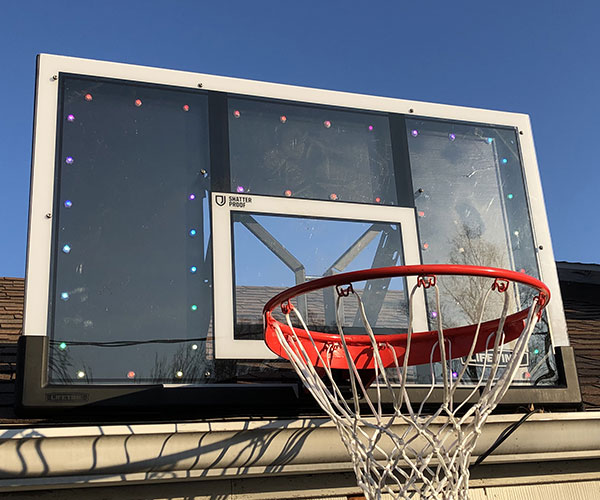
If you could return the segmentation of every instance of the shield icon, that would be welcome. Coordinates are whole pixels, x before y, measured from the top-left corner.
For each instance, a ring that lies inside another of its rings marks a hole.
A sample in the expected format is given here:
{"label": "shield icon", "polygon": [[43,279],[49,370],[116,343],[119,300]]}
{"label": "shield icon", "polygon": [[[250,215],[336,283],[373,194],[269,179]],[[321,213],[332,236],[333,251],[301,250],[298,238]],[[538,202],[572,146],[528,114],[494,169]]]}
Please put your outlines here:
{"label": "shield icon", "polygon": [[226,199],[224,195],[216,195],[215,197],[215,201],[218,206],[223,206],[225,203]]}

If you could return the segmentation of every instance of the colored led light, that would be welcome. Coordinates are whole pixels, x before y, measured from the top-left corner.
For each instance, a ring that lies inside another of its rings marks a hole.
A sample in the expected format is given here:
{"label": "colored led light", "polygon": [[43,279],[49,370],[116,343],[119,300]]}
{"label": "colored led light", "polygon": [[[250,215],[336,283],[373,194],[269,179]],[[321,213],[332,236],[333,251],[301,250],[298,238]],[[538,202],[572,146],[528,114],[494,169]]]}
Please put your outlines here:
{"label": "colored led light", "polygon": [[456,137],[457,136],[453,133],[450,133],[448,136],[449,140],[451,141],[455,141]]}
{"label": "colored led light", "polygon": [[523,268],[521,268],[519,272],[524,273],[526,273],[526,270]]}
{"label": "colored led light", "polygon": [[132,379],[135,377],[135,372],[133,371],[129,371],[127,374],[127,378]]}
{"label": "colored led light", "polygon": [[437,318],[438,316],[438,315],[437,311],[433,311],[430,313],[432,318]]}
{"label": "colored led light", "polygon": [[67,292],[62,292],[61,294],[61,298],[64,302],[65,301],[69,300],[69,293]]}
{"label": "colored led light", "polygon": [[186,104],[182,106],[183,111],[188,112],[190,108],[189,105]]}
{"label": "colored led light", "polygon": [[501,164],[507,164],[508,162],[507,158],[502,158],[501,162],[503,163]]}
{"label": "colored led light", "polygon": [[288,189],[289,190],[285,190],[284,195],[287,197],[291,197],[292,195],[292,191]]}
{"label": "colored led light", "polygon": [[330,199],[330,200],[334,201],[338,199],[338,195],[334,193],[331,193],[329,197]]}
{"label": "colored led light", "polygon": [[195,200],[196,197],[195,194],[194,195],[193,193],[189,195],[188,198],[190,200]]}
{"label": "colored led light", "polygon": [[282,123],[286,123],[287,121],[287,117],[285,115],[281,115],[283,116],[280,116],[280,122]]}
{"label": "colored led light", "polygon": [[86,101],[91,102],[93,98],[91,94],[89,93],[87,93],[84,97]]}
{"label": "colored led light", "polygon": [[493,138],[489,137],[487,139],[486,137],[486,141],[488,144],[492,144],[493,140]]}
{"label": "colored led light", "polygon": [[59,349],[64,350],[67,348],[67,344],[65,342],[61,342],[59,345]]}
{"label": "colored led light", "polygon": [[323,124],[325,127],[325,128],[329,129],[331,126],[331,122],[328,120],[327,120],[323,122]]}
{"label": "colored led light", "polygon": [[429,247],[429,244],[428,243],[424,243],[426,244],[423,244],[423,247],[426,251]]}
{"label": "colored led light", "polygon": [[182,378],[183,376],[183,372],[180,370],[176,372],[175,375],[178,378]]}
{"label": "colored led light", "polygon": [[85,377],[85,372],[84,372],[80,370],[80,371],[77,372],[77,378],[81,379]]}
{"label": "colored led light", "polygon": [[531,374],[528,372],[527,372],[524,374],[525,378],[531,378]]}
{"label": "colored led light", "polygon": [[413,137],[417,137],[419,135],[419,131],[417,129],[413,129],[411,132],[411,134]]}
{"label": "colored led light", "polygon": [[452,372],[452,377],[455,378],[459,377],[458,376],[458,373],[455,371]]}
{"label": "colored led light", "polygon": [[242,193],[245,192],[245,188],[242,186],[237,186],[236,190],[238,193]]}
{"label": "colored led light", "polygon": [[509,199],[513,199],[514,195],[512,194],[508,194],[507,197]]}
{"label": "colored led light", "polygon": [[193,274],[197,272],[197,267],[195,266],[191,266],[190,268],[190,272]]}
{"label": "colored led light", "polygon": [[142,103],[143,102],[139,99],[136,99],[134,102],[135,106],[137,107],[141,107]]}
{"label": "colored led light", "polygon": [[197,232],[195,229],[191,229],[189,232],[189,235],[193,237],[194,236],[198,233]]}
{"label": "colored led light", "polygon": [[380,203],[381,202],[381,198],[380,197],[376,197],[375,200],[376,203]]}
{"label": "colored led light", "polygon": [[239,110],[235,110],[233,113],[233,116],[236,118],[240,118],[241,114]]}
{"label": "colored led light", "polygon": [[540,350],[537,348],[535,348],[533,352],[535,355],[539,354]]}
{"label": "colored led light", "polygon": [[73,157],[69,156],[65,158],[65,162],[70,165],[74,163],[74,161]]}
{"label": "colored led light", "polygon": [[425,216],[425,212],[423,211],[418,211],[418,215],[419,217],[423,217]]}
{"label": "colored led light", "polygon": [[65,200],[64,205],[65,208],[71,208],[72,206],[72,201],[70,200]]}
{"label": "colored led light", "polygon": [[190,309],[193,311],[196,311],[198,308],[198,306],[194,304],[195,305],[192,305]]}
{"label": "colored led light", "polygon": [[69,114],[67,117],[67,121],[72,122],[75,120],[75,116],[73,114]]}
{"label": "colored led light", "polygon": [[70,253],[71,249],[70,245],[66,244],[65,244],[62,249],[63,253],[68,254]]}
{"label": "colored led light", "polygon": [[192,350],[196,350],[198,349],[198,345],[196,344],[192,344],[191,348]]}
{"label": "colored led light", "polygon": [[374,129],[373,125],[369,125],[368,128],[369,131],[373,131]]}

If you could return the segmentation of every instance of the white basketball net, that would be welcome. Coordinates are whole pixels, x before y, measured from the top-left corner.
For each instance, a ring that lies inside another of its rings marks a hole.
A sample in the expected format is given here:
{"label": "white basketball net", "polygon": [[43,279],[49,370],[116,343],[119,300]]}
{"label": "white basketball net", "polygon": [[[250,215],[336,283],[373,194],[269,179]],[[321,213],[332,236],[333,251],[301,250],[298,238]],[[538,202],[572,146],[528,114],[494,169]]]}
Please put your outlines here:
{"label": "white basketball net", "polygon": [[[503,328],[509,306],[510,293],[504,293],[503,310],[497,331],[487,338],[493,359],[481,370],[481,376],[467,398],[455,403],[455,393],[469,366],[492,287],[485,292],[478,311],[479,320],[471,349],[460,372],[453,372],[450,367],[451,343],[444,335],[438,285],[433,283],[438,314],[437,320],[438,340],[430,356],[441,346],[441,363],[443,401],[433,413],[424,412],[435,389],[434,363],[430,362],[431,384],[425,397],[417,406],[410,402],[406,385],[413,318],[412,301],[419,284],[412,289],[409,298],[409,321],[407,350],[401,365],[396,358],[394,367],[385,369],[378,351],[388,347],[377,340],[368,322],[363,304],[357,293],[350,293],[358,303],[364,325],[373,346],[376,378],[367,392],[347,347],[343,330],[340,305],[344,298],[339,292],[336,302],[336,319],[340,340],[339,344],[330,348],[342,348],[348,363],[352,398],[344,397],[325,356],[319,355],[322,368],[317,372],[293,328],[290,313],[294,314],[308,335],[310,331],[296,307],[284,309],[286,321],[292,333],[285,334],[276,325],[276,333],[292,364],[305,385],[325,412],[332,418],[351,457],[358,482],[368,500],[381,499],[384,492],[395,499],[419,498],[424,499],[462,500],[468,499],[468,486],[470,457],[486,419],[507,391],[519,367],[542,307],[537,297],[533,299],[523,331],[510,350],[503,343]],[[500,359],[505,363],[508,356],[510,360],[502,373],[499,369]],[[317,350],[311,336],[310,341]]]}

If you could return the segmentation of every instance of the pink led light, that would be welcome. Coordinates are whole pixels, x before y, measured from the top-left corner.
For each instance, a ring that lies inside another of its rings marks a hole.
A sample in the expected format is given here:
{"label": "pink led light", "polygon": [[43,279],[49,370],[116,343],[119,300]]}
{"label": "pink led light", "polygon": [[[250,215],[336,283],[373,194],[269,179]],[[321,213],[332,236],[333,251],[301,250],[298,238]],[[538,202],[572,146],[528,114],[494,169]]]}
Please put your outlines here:
{"label": "pink led light", "polygon": [[423,247],[426,251],[429,247],[429,244],[428,243],[424,243],[426,244],[423,244]]}
{"label": "pink led light", "polygon": [[91,94],[89,93],[87,93],[84,97],[85,100],[89,102],[93,100],[93,98]]}
{"label": "pink led light", "polygon": [[135,377],[135,372],[133,371],[129,371],[127,374],[127,378],[132,379]]}
{"label": "pink led light", "polygon": [[418,214],[419,217],[423,217],[425,216],[425,212],[423,211],[419,211]]}
{"label": "pink led light", "polygon": [[323,122],[323,124],[325,127],[325,128],[329,129],[331,126],[331,122],[328,120],[327,120]]}
{"label": "pink led light", "polygon": [[292,191],[288,189],[289,190],[285,190],[284,195],[287,197],[291,197],[292,195]]}
{"label": "pink led light", "polygon": [[75,120],[75,116],[73,114],[69,114],[67,117],[67,121],[72,122]]}
{"label": "pink led light", "polygon": [[281,115],[283,116],[280,116],[280,122],[282,123],[286,123],[287,121],[287,117],[285,115]]}
{"label": "pink led light", "polygon": [[195,200],[196,197],[195,194],[194,195],[193,193],[189,195],[188,198],[190,200]]}
{"label": "pink led light", "polygon": [[188,112],[190,108],[189,105],[186,104],[182,106],[183,111]]}
{"label": "pink led light", "polygon": [[142,103],[143,102],[139,99],[136,99],[134,103],[136,107],[141,107]]}
{"label": "pink led light", "polygon": [[373,125],[369,125],[368,128],[369,131],[373,131],[374,129]]}
{"label": "pink led light", "polygon": [[331,201],[332,200],[334,201],[337,200],[338,200],[338,195],[335,193],[331,193],[329,197]]}
{"label": "pink led light", "polygon": [[236,118],[240,118],[241,114],[239,110],[235,110],[233,113],[233,116]]}
{"label": "pink led light", "polygon": [[237,186],[236,190],[238,193],[242,193],[245,192],[245,188],[242,186]]}
{"label": "pink led light", "polygon": [[376,203],[380,203],[381,202],[381,198],[380,197],[376,197],[375,200]]}

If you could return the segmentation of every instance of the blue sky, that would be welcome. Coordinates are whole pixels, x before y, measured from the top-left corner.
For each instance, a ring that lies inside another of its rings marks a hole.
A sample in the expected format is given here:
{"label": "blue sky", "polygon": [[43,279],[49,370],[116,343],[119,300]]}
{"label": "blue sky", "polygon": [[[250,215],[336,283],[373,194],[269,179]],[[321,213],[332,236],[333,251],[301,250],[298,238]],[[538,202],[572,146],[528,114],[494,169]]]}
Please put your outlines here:
{"label": "blue sky", "polygon": [[24,276],[34,91],[35,55],[42,52],[176,69],[337,90],[526,113],[531,117],[556,260],[600,263],[600,230],[598,226],[598,187],[600,183],[598,155],[600,51],[599,1],[512,1],[492,2],[470,1],[319,1],[289,2],[272,0],[204,2],[200,0],[105,0],[101,2],[23,0],[3,3],[0,21],[0,58],[3,67],[0,92],[0,276]]}

